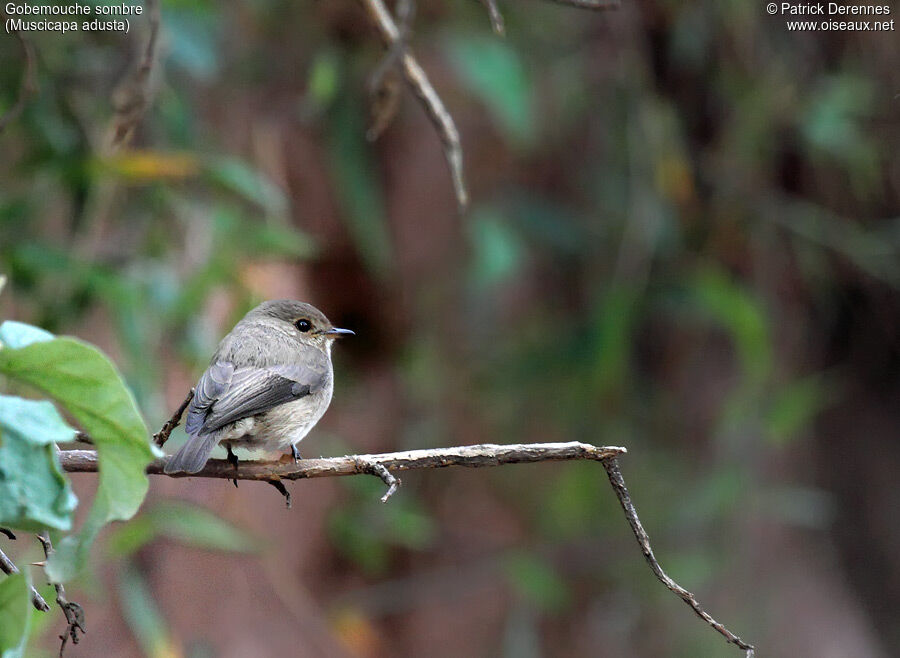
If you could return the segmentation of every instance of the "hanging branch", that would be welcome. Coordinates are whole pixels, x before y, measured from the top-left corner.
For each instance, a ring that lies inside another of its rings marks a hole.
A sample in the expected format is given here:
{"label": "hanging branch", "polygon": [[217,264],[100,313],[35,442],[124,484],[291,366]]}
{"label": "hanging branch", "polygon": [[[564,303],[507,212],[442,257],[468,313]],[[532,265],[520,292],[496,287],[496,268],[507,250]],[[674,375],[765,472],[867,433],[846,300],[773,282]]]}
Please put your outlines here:
{"label": "hanging branch", "polygon": [[111,136],[111,147],[115,148],[126,144],[149,106],[152,94],[151,85],[151,74],[157,55],[161,18],[159,0],[147,0],[146,5],[149,24],[149,33],[148,40],[137,66],[116,89],[113,95],[113,102],[115,113],[112,121]]}
{"label": "hanging branch", "polygon": [[464,180],[462,152],[459,134],[454,121],[417,60],[403,44],[401,33],[393,16],[382,0],[360,0],[376,25],[388,50],[387,57],[399,57],[400,63],[405,79],[424,107],[442,142],[445,158],[449,166],[458,205],[464,210],[468,203],[468,194]]}

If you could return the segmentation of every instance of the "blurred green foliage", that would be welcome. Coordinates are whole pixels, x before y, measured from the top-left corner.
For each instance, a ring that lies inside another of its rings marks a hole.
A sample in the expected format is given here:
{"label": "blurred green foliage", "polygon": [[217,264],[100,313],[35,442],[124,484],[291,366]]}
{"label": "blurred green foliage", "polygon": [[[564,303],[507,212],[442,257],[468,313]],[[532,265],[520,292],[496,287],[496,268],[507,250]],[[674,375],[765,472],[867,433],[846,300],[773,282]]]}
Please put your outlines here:
{"label": "blurred green foliage", "polygon": [[[246,268],[275,261],[302,264],[314,291],[350,311],[369,330],[368,344],[346,358],[341,399],[372,397],[366,386],[390,388],[390,433],[378,437],[386,450],[476,441],[580,440],[629,446],[624,474],[665,566],[688,587],[719,588],[753,533],[766,523],[822,532],[835,518],[837,504],[803,468],[787,468],[820,446],[814,428],[851,388],[836,342],[859,297],[894,300],[900,283],[900,227],[896,189],[894,50],[852,35],[790,35],[750,2],[630,2],[616,15],[586,14],[550,3],[505,4],[507,38],[494,38],[480,2],[421,3],[411,43],[460,125],[474,200],[464,218],[428,194],[446,174],[410,152],[438,152],[439,139],[416,139],[422,110],[407,100],[379,144],[367,144],[365,79],[381,54],[363,16],[315,5],[262,0],[225,6],[206,1],[164,0],[164,51],[153,101],[133,149],[106,155],[101,139],[112,114],[110,93],[134,45],[91,34],[40,40],[40,92],[0,138],[0,266],[20,317],[57,332],[101,329],[148,419],[167,417],[162,387],[169,368],[197,372],[228,325],[259,298]],[[558,464],[538,480],[513,469],[482,475],[487,483],[475,499],[513,526],[503,541],[538,548],[508,553],[507,546],[484,548],[501,556],[495,571],[513,591],[503,643],[509,655],[535,655],[591,630],[591,611],[615,599],[633,619],[614,631],[630,638],[633,655],[707,655],[710,639],[687,623],[646,634],[674,605],[645,571],[597,464]],[[336,579],[352,589],[356,570],[369,577],[415,576],[424,562],[440,559],[444,525],[454,525],[435,489],[406,487],[385,507],[377,502],[383,487],[375,478],[349,478],[324,530],[342,558]],[[250,549],[245,537],[194,510],[162,507],[120,528],[111,549],[127,556],[160,536],[223,551]],[[147,654],[172,639],[136,566],[123,587],[135,589],[127,614]],[[258,151],[257,120],[313,154],[301,162],[285,157],[286,178]],[[7,107],[19,83],[19,67],[0,69],[0,103]],[[595,557],[586,568],[559,556],[586,544]],[[744,618],[765,617],[765,602],[731,603]],[[2,61],[21,61],[13,39],[0,40]],[[226,320],[211,311],[223,294],[231,301]],[[311,206],[328,217],[310,217],[305,193],[322,193]],[[439,226],[441,249],[424,239]]]}
{"label": "blurred green foliage", "polygon": [[0,580],[0,657],[5,658],[22,658],[27,640],[30,621],[33,614],[28,577],[26,573],[20,573],[15,575],[7,576]]}

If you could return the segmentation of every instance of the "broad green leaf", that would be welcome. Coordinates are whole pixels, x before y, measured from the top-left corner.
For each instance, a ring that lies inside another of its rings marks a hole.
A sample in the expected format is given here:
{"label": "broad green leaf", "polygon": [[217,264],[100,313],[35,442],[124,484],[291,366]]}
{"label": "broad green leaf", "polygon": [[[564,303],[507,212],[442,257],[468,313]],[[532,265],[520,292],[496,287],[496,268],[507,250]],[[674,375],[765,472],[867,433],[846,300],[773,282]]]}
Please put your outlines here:
{"label": "broad green leaf", "polygon": [[14,321],[7,321],[0,324],[0,347],[19,348],[35,343],[49,341],[54,339],[54,335],[40,328],[27,324]]}
{"label": "broad green leaf", "polygon": [[531,145],[536,135],[536,124],[533,99],[533,84],[516,50],[505,41],[493,38],[476,38],[460,36],[449,41],[448,48],[451,62],[464,83],[483,101],[496,120],[500,128],[514,146],[524,147]]}
{"label": "broad green leaf", "polygon": [[19,658],[23,656],[33,610],[30,599],[30,587],[25,573],[20,573],[0,579],[0,658]]}
{"label": "broad green leaf", "polygon": [[258,549],[259,545],[250,535],[205,509],[184,503],[169,502],[158,504],[148,511],[118,528],[108,541],[109,550],[116,555],[129,555],[157,537],[164,537],[188,545],[205,549],[234,552],[252,552]]}
{"label": "broad green leaf", "polygon": [[[112,363],[96,348],[77,339],[65,337],[45,340],[16,348],[6,345],[0,352],[0,373],[29,384],[51,395],[73,416],[92,438],[97,448],[100,464],[97,493],[93,506],[79,534],[64,538],[47,565],[47,573],[54,582],[69,580],[84,565],[90,546],[102,526],[111,521],[128,519],[137,511],[149,487],[144,468],[154,457],[161,454],[150,442],[147,429],[130,392]],[[0,338],[9,334],[8,322],[0,327]]]}
{"label": "broad green leaf", "polygon": [[54,443],[72,441],[76,432],[65,423],[52,403],[0,395],[0,526],[20,528],[36,532],[46,527],[69,531],[77,500],[61,470]]}

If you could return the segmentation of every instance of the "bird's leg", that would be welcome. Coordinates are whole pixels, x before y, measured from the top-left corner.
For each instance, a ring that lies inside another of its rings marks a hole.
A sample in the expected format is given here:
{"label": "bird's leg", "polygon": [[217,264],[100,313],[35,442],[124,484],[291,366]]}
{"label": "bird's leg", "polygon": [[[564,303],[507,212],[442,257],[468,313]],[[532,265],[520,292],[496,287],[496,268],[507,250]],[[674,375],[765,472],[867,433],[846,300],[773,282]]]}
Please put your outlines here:
{"label": "bird's leg", "polygon": [[293,458],[295,463],[300,461],[302,458],[295,444],[291,443],[291,454]]}
{"label": "bird's leg", "polygon": [[272,480],[267,480],[268,483],[278,490],[278,491],[285,499],[286,507],[290,510],[292,503],[291,494],[287,490],[283,483],[280,479],[274,479]]}
{"label": "bird's leg", "polygon": [[[234,453],[230,444],[226,444],[227,456],[227,460],[233,467],[237,472],[238,466],[238,457]],[[235,487],[238,488],[238,482],[236,478],[231,480]]]}

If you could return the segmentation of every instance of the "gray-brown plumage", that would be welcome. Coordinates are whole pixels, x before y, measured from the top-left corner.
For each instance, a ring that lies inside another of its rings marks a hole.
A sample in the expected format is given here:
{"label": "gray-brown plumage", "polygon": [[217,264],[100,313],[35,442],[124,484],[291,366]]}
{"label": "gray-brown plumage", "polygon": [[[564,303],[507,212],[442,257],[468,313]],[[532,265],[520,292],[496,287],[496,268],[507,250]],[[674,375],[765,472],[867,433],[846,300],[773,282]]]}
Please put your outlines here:
{"label": "gray-brown plumage", "polygon": [[335,328],[321,311],[309,304],[290,300],[278,300],[263,303],[248,313],[221,342],[208,368],[197,383],[194,396],[187,410],[185,425],[189,440],[165,465],[165,473],[195,473],[202,469],[214,448],[221,443],[228,448],[241,447],[273,451],[295,446],[319,420],[329,406],[333,390],[331,351],[334,338],[354,332]]}

